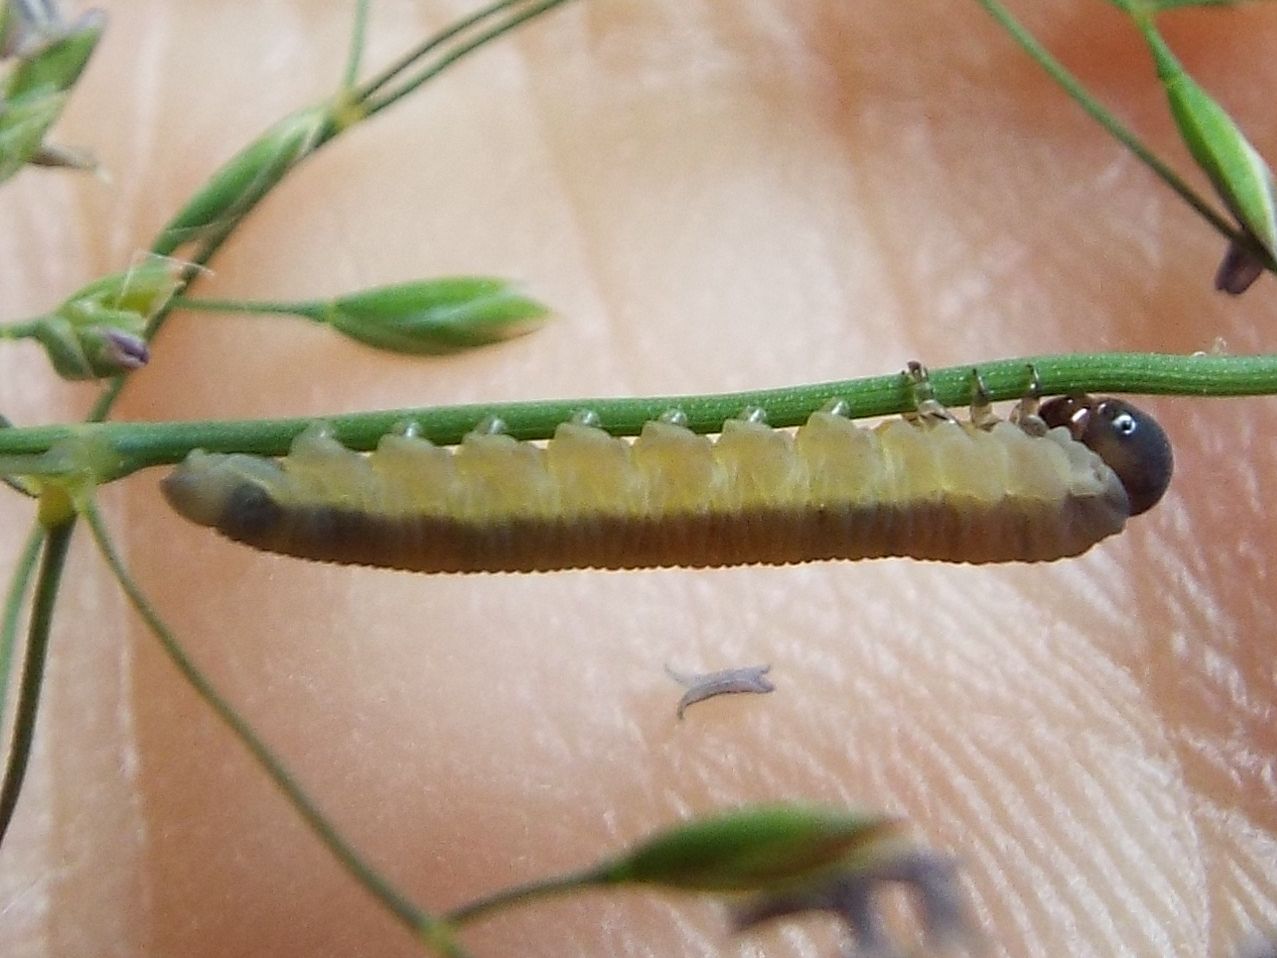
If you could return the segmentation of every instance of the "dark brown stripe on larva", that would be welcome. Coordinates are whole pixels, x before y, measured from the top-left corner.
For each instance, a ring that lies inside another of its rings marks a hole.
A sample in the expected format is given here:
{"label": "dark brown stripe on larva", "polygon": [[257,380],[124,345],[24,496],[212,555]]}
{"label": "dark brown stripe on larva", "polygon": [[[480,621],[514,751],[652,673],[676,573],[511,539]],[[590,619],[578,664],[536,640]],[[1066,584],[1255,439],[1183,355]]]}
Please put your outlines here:
{"label": "dark brown stripe on larva", "polygon": [[216,527],[230,538],[262,550],[327,562],[375,566],[421,572],[524,572],[590,568],[709,567],[752,564],[788,564],[819,560],[900,557],[956,562],[1046,561],[1079,554],[1094,544],[1099,529],[1106,535],[1121,531],[1125,517],[1122,502],[1093,497],[1035,510],[963,508],[949,502],[912,507],[906,511],[891,506],[739,515],[674,516],[657,519],[579,518],[570,523],[527,520],[477,524],[430,517],[393,519],[329,507],[312,507],[277,513],[276,521],[260,523],[264,510],[254,507],[254,521],[230,512]]}

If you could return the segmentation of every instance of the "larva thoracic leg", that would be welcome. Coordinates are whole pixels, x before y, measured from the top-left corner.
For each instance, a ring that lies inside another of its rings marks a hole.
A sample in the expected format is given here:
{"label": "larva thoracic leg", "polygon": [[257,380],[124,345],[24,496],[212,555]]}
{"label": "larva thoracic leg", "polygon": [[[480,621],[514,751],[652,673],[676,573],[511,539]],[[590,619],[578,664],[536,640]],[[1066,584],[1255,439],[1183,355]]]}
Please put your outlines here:
{"label": "larva thoracic leg", "polygon": [[917,361],[911,361],[907,365],[904,375],[913,397],[914,411],[903,416],[909,423],[921,420],[933,423],[957,421],[948,409],[936,400],[927,368]]}
{"label": "larva thoracic leg", "polygon": [[892,420],[868,430],[833,412],[817,412],[794,433],[772,429],[754,418],[729,420],[715,441],[668,421],[650,421],[632,443],[581,422],[564,423],[544,447],[499,434],[473,433],[452,450],[409,435],[387,436],[370,456],[347,451],[319,429],[299,435],[289,456],[278,462],[250,456],[194,453],[163,482],[164,494],[181,515],[262,550],[319,560],[435,572],[497,571],[726,565],[900,556],[960,562],[1047,561],[1081,553],[1154,503],[1170,478],[1170,448],[1155,421],[1119,400],[1071,399],[1042,406],[1050,431],[1038,437],[1007,421],[968,423],[931,415]]}
{"label": "larva thoracic leg", "polygon": [[993,409],[988,389],[983,377],[978,370],[973,368],[971,372],[971,391],[969,420],[972,426],[978,429],[989,429],[1000,421]]}

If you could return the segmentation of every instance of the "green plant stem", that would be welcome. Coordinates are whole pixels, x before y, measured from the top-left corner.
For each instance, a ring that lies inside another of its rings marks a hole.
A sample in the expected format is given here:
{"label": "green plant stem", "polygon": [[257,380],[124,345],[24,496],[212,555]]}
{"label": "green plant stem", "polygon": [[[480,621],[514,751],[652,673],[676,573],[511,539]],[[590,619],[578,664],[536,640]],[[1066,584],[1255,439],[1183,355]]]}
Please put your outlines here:
{"label": "green plant stem", "polygon": [[1198,194],[1118,120],[1116,116],[1091,96],[1084,86],[1029,33],[999,0],[976,0],[1083,110],[1129,150],[1182,199],[1228,240],[1250,247],[1248,238]]}
{"label": "green plant stem", "polygon": [[40,321],[25,320],[0,325],[0,339],[15,340],[34,337],[40,327]]}
{"label": "green plant stem", "polygon": [[[330,416],[323,420],[338,440],[353,450],[371,450],[381,437],[410,422],[417,423],[419,434],[439,444],[454,444],[489,415],[502,419],[510,435],[522,439],[546,439],[576,412],[589,409],[598,414],[603,428],[615,435],[635,435],[646,422],[674,407],[683,410],[694,432],[719,432],[723,422],[750,407],[762,408],[772,426],[797,426],[830,400],[845,400],[855,418],[888,415],[913,409],[912,391],[901,373],[891,375],[747,392],[621,399],[598,398],[417,408]],[[1126,353],[1023,357],[977,365],[992,401],[1015,400],[1027,393],[1031,366],[1038,374],[1043,395],[1073,392],[1231,396],[1277,394],[1277,355],[1238,357]],[[292,418],[242,421],[213,420],[163,423],[111,423],[0,429],[0,455],[38,455],[60,440],[77,439],[111,451],[112,475],[97,477],[103,481],[151,466],[177,462],[193,449],[282,456],[294,438],[317,420]],[[930,370],[936,399],[955,409],[970,402],[973,365]]]}
{"label": "green plant stem", "polygon": [[[485,31],[480,32],[472,39],[460,45],[445,55],[440,57],[436,63],[403,82],[400,87],[380,97],[369,96],[366,101],[367,116],[371,116],[389,107],[473,51],[506,34],[533,19],[563,4],[569,0],[542,0],[528,9]],[[507,7],[517,6],[517,3],[500,3],[489,9],[494,11]]]}
{"label": "green plant stem", "polygon": [[592,869],[586,871],[553,877],[501,890],[490,895],[470,902],[445,915],[443,920],[451,926],[458,927],[478,920],[496,911],[607,883],[605,870]]}
{"label": "green plant stem", "polygon": [[246,314],[283,314],[314,320],[315,308],[323,308],[325,301],[299,301],[295,302],[231,300],[225,299],[176,297],[172,304],[173,308],[189,311]]}
{"label": "green plant stem", "polygon": [[527,10],[488,30],[480,33],[472,40],[461,45],[446,55],[439,58],[438,62],[405,82],[402,87],[382,97],[368,102],[367,115],[373,115],[389,107],[399,100],[415,91],[419,87],[471,52],[508,33],[570,0],[543,0]]}
{"label": "green plant stem", "polygon": [[355,97],[362,102],[368,102],[377,92],[399,79],[418,62],[436,49],[485,20],[526,0],[499,0],[458,21],[414,47],[360,87]]}
{"label": "green plant stem", "polygon": [[[529,0],[498,0],[457,21],[412,49],[358,89],[353,99],[365,104],[372,104],[380,91],[398,81],[421,60],[462,34],[512,8],[525,5]],[[399,98],[404,93],[396,92],[376,101],[388,106],[388,101]],[[420,86],[418,81],[413,87]]]}
{"label": "green plant stem", "polygon": [[113,545],[100,513],[91,501],[81,508],[98,547],[132,604],[158,640],[169,659],[196,692],[242,743],[317,837],[354,878],[415,934],[428,935],[436,933],[437,920],[417,907],[360,857],[354,848],[327,819],[293,776],[250,726],[217,690],[195,663],[151,605],[128,571]]}
{"label": "green plant stem", "polygon": [[[73,528],[72,521],[65,521],[47,529],[32,610],[10,745],[0,793],[0,845],[6,835],[21,792],[33,742],[57,592]],[[11,588],[10,595],[11,600],[16,589]]]}
{"label": "green plant stem", "polygon": [[37,526],[29,536],[20,556],[6,596],[0,628],[0,726],[7,714],[7,697],[10,685],[14,651],[17,646],[17,638],[23,605],[40,553],[40,548],[44,540],[43,526]]}
{"label": "green plant stem", "polygon": [[366,30],[368,15],[369,0],[356,0],[350,42],[349,52],[342,82],[343,89],[349,90],[354,88],[360,71],[366,43]]}

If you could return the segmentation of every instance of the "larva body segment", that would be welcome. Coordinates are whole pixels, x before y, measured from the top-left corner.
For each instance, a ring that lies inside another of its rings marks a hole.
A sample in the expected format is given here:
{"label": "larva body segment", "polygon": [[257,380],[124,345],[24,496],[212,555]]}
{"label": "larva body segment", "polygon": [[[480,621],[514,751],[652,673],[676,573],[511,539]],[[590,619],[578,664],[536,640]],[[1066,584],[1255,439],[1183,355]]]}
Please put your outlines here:
{"label": "larva body segment", "polygon": [[1130,510],[1126,493],[1112,469],[1062,427],[1036,437],[1005,421],[986,429],[950,421],[920,425],[897,419],[868,430],[843,417],[821,412],[792,434],[749,421],[730,420],[715,441],[668,422],[649,422],[633,443],[577,423],[564,424],[544,447],[501,435],[471,434],[453,451],[416,438],[387,436],[371,456],[350,452],[316,429],[302,434],[282,462],[250,456],[194,453],[164,481],[164,494],[181,515],[259,549],[312,559],[430,572],[537,571],[577,568],[692,567],[899,556],[959,562],[1044,561],[1075,555],[1122,528]]}

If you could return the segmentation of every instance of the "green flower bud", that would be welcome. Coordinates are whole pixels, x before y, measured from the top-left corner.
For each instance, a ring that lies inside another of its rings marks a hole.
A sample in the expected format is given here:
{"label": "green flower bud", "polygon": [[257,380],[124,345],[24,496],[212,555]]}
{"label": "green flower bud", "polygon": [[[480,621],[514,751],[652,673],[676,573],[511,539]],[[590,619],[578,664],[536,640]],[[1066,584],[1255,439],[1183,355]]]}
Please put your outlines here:
{"label": "green flower bud", "polygon": [[35,339],[43,345],[57,373],[67,379],[78,380],[109,377],[140,368],[150,358],[145,336],[147,323],[168,301],[180,285],[179,268],[173,263],[156,259],[128,271],[103,277],[80,289],[50,314],[20,325],[17,335]]}
{"label": "green flower bud", "polygon": [[681,889],[711,892],[760,890],[807,880],[841,866],[896,829],[897,820],[881,814],[845,813],[798,806],[759,806],[679,826],[659,834],[638,846],[635,850],[600,869],[597,879],[602,883],[645,883]]}
{"label": "green flower bud", "polygon": [[462,277],[407,283],[363,291],[321,304],[312,304],[303,314],[326,323],[344,335],[375,348],[399,353],[441,355],[502,341],[524,334],[539,326],[549,311],[541,304],[514,291],[510,284],[500,279]]}
{"label": "green flower bud", "polygon": [[80,380],[108,377],[140,368],[150,357],[144,338],[130,331],[104,326],[78,327],[60,316],[49,316],[40,320],[31,335],[43,345],[56,372],[65,379]]}
{"label": "green flower bud", "polygon": [[81,338],[92,367],[102,376],[101,370],[113,370],[117,372],[133,371],[142,367],[149,361],[149,348],[143,336],[127,331],[104,326],[88,329]]}
{"label": "green flower bud", "polygon": [[151,252],[166,256],[184,244],[217,234],[231,226],[275,186],[292,167],[316,148],[323,140],[331,122],[330,109],[325,106],[307,108],[284,118],[223,165],[191,200],[166,226]]}
{"label": "green flower bud", "polygon": [[[62,32],[51,42],[22,59],[0,82],[0,182],[8,178],[28,162],[38,161],[48,165],[56,162],[61,152],[44,144],[44,136],[60,114],[75,83],[95,48],[105,26],[105,18],[101,13],[91,12]],[[86,165],[81,157],[69,165],[82,167]]]}
{"label": "green flower bud", "polygon": [[[1145,30],[1145,36],[1153,56],[1180,134],[1200,168],[1206,173],[1218,195],[1256,246],[1249,259],[1266,258],[1259,266],[1273,269],[1277,254],[1277,199],[1271,170],[1224,109],[1189,76],[1150,24]],[[1217,281],[1218,286],[1231,292],[1242,292],[1259,274],[1259,270],[1235,245],[1226,257]]]}

